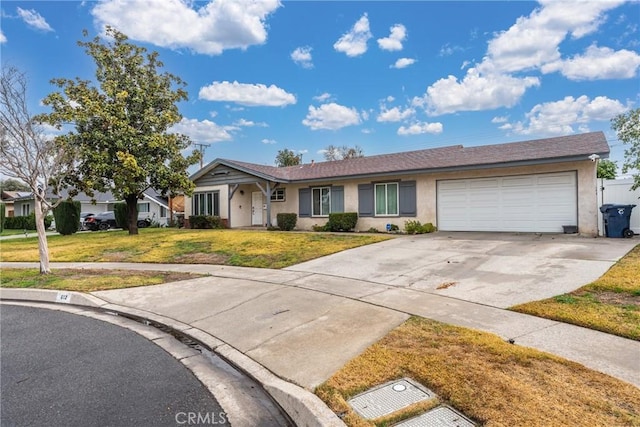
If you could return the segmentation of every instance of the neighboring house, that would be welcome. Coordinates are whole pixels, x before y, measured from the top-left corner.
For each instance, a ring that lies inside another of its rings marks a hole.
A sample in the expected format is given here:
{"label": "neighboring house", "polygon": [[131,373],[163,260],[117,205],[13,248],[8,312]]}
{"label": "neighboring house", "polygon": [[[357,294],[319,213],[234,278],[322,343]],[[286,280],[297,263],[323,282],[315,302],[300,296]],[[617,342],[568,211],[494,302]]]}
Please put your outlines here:
{"label": "neighboring house", "polygon": [[[631,210],[630,224],[630,228],[636,234],[640,234],[640,187],[633,191],[631,188],[634,182],[633,178],[625,178],[627,179],[604,180],[598,179],[598,201],[600,206],[604,204],[615,204],[638,205]],[[599,213],[600,235],[604,235],[604,231],[602,215],[603,214]]]}
{"label": "neighboring house", "polygon": [[[152,189],[143,192],[144,198],[138,201],[138,210],[140,218],[151,218],[162,226],[166,226],[170,218],[167,198],[162,197],[159,193]],[[81,212],[88,212],[96,214],[107,211],[114,211],[114,205],[119,202],[110,192],[103,193],[99,192],[95,192],[93,197],[89,196],[81,192],[71,199],[81,202]],[[23,193],[21,198],[14,198],[14,209],[17,216],[26,216],[33,212],[34,206],[34,199],[32,193]],[[47,199],[54,200],[58,198],[68,199],[68,190],[63,190],[59,196],[49,195]]]}
{"label": "neighboring house", "polygon": [[512,143],[471,147],[454,146],[279,168],[224,159],[215,160],[191,176],[196,186],[193,197],[185,202],[186,217],[196,214],[218,215],[227,220],[230,227],[276,224],[276,213],[289,212],[298,213],[297,229],[311,229],[314,224],[323,225],[331,212],[358,212],[357,230],[364,231],[373,228],[383,231],[391,223],[403,228],[406,219],[435,224],[439,230],[464,231],[563,232],[563,226],[577,226],[580,233],[594,235],[598,233],[598,204],[596,198],[596,157],[608,158],[609,147],[602,131],[584,134]]}
{"label": "neighboring house", "polygon": [[2,203],[6,204],[5,205],[5,213],[6,217],[12,217],[15,215],[14,206],[14,202],[16,198],[20,198],[26,195],[32,194],[28,192],[14,191],[2,191],[1,196]]}

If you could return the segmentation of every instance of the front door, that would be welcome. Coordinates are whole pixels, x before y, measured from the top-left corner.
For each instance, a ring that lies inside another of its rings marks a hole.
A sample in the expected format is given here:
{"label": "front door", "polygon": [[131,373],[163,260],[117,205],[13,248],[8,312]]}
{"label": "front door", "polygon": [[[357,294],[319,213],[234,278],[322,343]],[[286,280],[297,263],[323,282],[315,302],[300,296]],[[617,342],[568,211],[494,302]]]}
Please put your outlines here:
{"label": "front door", "polygon": [[252,225],[263,225],[263,196],[262,192],[252,192],[251,217],[252,215]]}

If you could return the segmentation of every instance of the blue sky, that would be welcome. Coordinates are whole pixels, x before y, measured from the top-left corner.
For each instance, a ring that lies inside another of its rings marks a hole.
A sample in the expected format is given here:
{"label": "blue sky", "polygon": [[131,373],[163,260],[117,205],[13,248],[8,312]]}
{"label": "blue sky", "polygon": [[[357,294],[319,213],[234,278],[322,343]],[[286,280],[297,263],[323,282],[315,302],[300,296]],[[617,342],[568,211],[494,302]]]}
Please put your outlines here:
{"label": "blue sky", "polygon": [[553,1],[529,2],[337,1],[320,2],[259,0],[255,2],[156,0],[54,1],[2,1],[0,40],[2,64],[16,66],[27,73],[33,112],[46,111],[39,101],[54,89],[48,81],[56,77],[92,79],[94,70],[93,62],[76,43],[86,28],[92,37],[103,32],[104,25],[112,25],[149,50],[158,50],[166,70],[181,77],[188,85],[189,101],[179,104],[184,120],[173,129],[189,135],[194,142],[206,144],[205,163],[218,157],[272,165],[278,151],[287,148],[303,154],[303,162],[323,160],[323,149],[329,145],[360,145],[366,156],[458,144],[469,146],[525,140],[600,130],[604,131],[612,148],[611,158],[621,164],[624,148],[610,128],[610,118],[640,104],[640,2],[603,1],[587,2]]}

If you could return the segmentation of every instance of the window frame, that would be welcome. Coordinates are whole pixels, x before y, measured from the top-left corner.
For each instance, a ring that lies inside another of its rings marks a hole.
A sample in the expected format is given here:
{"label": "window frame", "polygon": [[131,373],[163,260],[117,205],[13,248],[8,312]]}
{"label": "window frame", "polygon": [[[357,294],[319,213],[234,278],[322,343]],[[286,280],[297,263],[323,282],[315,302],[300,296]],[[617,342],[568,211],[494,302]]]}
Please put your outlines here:
{"label": "window frame", "polygon": [[[374,217],[398,217],[400,210],[400,187],[399,182],[381,182],[379,183],[373,183],[374,209]],[[378,213],[378,186],[384,186],[385,190],[385,213]],[[396,189],[395,200],[396,213],[389,213],[389,203],[388,188],[393,185]]]}
{"label": "window frame", "polygon": [[[331,212],[331,186],[324,186],[322,187],[311,187],[311,217],[328,217]],[[322,194],[323,190],[327,190],[326,197],[328,204],[328,211],[324,214],[322,206],[323,208]],[[316,192],[319,196],[318,205],[320,209],[319,213],[316,212],[315,196]]]}
{"label": "window frame", "polygon": [[277,188],[272,192],[271,197],[271,201],[274,202],[285,202],[286,200],[286,193],[285,188]]}
{"label": "window frame", "polygon": [[21,206],[21,210],[22,216],[29,216],[31,212],[30,205],[29,203],[23,203]]}
{"label": "window frame", "polygon": [[[138,208],[138,213],[150,213],[150,207],[151,209],[150,202],[140,202],[137,204]],[[140,207],[145,205],[147,210],[141,210]]]}
{"label": "window frame", "polygon": [[204,191],[200,192],[194,192],[192,199],[192,216],[220,216],[220,202],[219,191]]}

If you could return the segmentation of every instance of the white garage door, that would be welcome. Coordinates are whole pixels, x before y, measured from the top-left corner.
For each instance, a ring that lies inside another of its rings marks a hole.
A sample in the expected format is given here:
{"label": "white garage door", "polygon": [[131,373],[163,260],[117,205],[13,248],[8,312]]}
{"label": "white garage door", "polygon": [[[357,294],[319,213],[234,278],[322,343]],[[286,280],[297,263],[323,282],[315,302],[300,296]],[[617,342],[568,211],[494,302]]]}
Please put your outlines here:
{"label": "white garage door", "polygon": [[534,232],[563,232],[563,225],[577,225],[577,188],[575,172],[556,173],[472,179],[444,180],[437,182],[437,221],[439,229],[445,231],[511,231]]}

